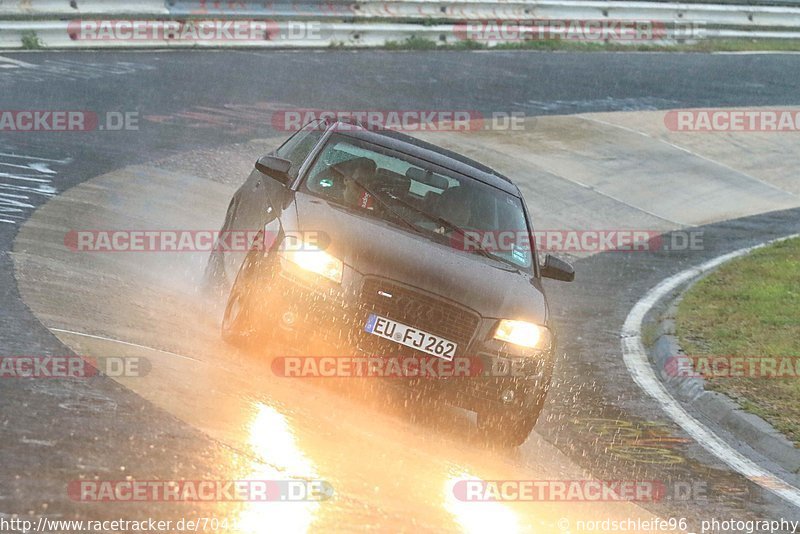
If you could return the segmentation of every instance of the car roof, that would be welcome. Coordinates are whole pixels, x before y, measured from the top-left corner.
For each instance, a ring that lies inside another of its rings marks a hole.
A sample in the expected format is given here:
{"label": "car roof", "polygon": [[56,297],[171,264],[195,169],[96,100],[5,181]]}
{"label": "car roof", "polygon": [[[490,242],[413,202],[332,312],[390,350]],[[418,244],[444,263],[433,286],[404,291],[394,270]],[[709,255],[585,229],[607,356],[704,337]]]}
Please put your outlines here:
{"label": "car roof", "polygon": [[[509,178],[489,167],[455,152],[400,132],[372,127],[367,128],[358,123],[346,121],[338,121],[331,126],[339,134],[356,139],[368,142],[403,153],[413,156],[485,183],[518,197],[521,196],[519,189]],[[347,124],[346,128],[335,129],[336,123]]]}

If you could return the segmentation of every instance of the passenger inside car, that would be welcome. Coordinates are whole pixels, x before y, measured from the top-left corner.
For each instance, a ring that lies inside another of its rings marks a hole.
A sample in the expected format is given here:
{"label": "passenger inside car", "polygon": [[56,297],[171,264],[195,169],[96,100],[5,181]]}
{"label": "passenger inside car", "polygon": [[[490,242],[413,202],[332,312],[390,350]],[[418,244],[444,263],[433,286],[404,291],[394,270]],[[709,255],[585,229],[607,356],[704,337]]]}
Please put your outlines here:
{"label": "passenger inside car", "polygon": [[370,185],[375,181],[376,164],[373,160],[363,157],[358,157],[331,165],[317,173],[313,179],[309,181],[309,185],[313,184],[313,189],[321,193],[335,201],[349,206],[372,210],[375,205],[375,201],[365,188],[371,189]]}
{"label": "passenger inside car", "polygon": [[369,185],[374,181],[375,177],[376,166],[375,162],[367,158],[357,158],[338,165],[341,173],[344,185],[343,198],[344,203],[348,205],[370,210],[374,209],[375,201],[367,190],[371,189]]}
{"label": "passenger inside car", "polygon": [[439,215],[447,221],[461,228],[466,229],[470,227],[473,217],[472,201],[468,189],[463,186],[446,189],[439,197],[437,206]]}

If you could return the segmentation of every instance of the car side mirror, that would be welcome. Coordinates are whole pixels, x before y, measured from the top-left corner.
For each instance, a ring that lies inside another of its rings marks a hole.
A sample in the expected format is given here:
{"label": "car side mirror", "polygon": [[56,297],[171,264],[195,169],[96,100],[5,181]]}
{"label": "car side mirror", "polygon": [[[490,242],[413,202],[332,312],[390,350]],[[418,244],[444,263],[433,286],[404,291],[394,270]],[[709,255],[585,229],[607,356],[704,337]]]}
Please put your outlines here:
{"label": "car side mirror", "polygon": [[285,185],[288,185],[292,179],[289,173],[291,167],[291,163],[289,160],[270,155],[266,155],[258,159],[255,165],[255,169],[261,173],[272,178]]}
{"label": "car side mirror", "polygon": [[548,278],[556,280],[570,282],[575,280],[575,271],[572,265],[567,262],[548,254],[545,258],[545,262],[541,270],[542,277]]}

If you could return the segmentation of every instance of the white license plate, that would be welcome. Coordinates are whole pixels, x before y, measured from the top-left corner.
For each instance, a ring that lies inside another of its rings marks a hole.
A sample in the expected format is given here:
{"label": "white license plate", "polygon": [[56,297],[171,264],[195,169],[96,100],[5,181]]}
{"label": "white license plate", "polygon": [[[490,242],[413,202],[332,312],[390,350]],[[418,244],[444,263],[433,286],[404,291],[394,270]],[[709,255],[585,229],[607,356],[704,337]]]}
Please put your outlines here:
{"label": "white license plate", "polygon": [[439,357],[449,361],[453,359],[458,345],[443,338],[375,314],[370,314],[365,327],[366,332],[398,343],[405,346],[413,348],[431,355]]}

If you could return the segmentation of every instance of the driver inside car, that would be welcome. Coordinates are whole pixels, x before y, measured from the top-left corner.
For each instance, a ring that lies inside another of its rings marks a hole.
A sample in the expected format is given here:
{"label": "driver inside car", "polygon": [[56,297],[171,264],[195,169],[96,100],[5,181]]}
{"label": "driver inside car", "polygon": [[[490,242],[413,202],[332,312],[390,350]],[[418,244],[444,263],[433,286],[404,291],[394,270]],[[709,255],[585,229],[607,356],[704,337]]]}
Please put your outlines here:
{"label": "driver inside car", "polygon": [[[462,229],[469,229],[473,214],[472,203],[468,189],[463,186],[446,189],[441,195],[438,202],[439,215],[448,222]],[[445,233],[452,230],[441,225],[436,231],[438,233]]]}
{"label": "driver inside car", "polygon": [[[486,250],[481,242],[483,233],[482,228],[486,227],[484,218],[490,213],[489,207],[480,205],[474,197],[469,188],[462,185],[445,190],[437,201],[438,214],[442,221],[434,230],[434,232],[447,237],[451,247],[461,251],[474,252],[480,249]],[[491,246],[489,252],[495,252]]]}

